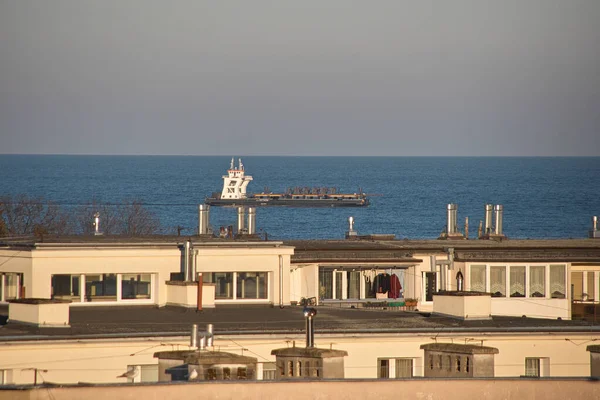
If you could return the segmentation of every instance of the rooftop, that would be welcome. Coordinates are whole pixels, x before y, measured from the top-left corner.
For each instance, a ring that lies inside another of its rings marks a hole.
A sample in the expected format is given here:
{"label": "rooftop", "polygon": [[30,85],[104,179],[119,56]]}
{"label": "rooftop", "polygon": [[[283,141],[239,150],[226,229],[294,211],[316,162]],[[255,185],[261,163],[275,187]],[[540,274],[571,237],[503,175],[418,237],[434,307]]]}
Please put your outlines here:
{"label": "rooftop", "polygon": [[[172,307],[159,308],[152,306],[70,307],[70,327],[56,328],[47,328],[15,323],[6,323],[9,308],[5,305],[0,307],[0,326],[0,341],[9,341],[78,338],[177,336],[188,336],[192,324],[202,325],[213,323],[215,335],[270,334],[304,334],[305,322],[301,307],[272,308],[255,306],[221,307],[198,313],[194,310]],[[340,333],[354,334],[367,333],[444,333],[475,332],[600,332],[600,325],[593,325],[589,322],[510,317],[494,317],[488,320],[476,321],[466,321],[425,313],[373,309],[321,307],[315,321],[315,334]]]}

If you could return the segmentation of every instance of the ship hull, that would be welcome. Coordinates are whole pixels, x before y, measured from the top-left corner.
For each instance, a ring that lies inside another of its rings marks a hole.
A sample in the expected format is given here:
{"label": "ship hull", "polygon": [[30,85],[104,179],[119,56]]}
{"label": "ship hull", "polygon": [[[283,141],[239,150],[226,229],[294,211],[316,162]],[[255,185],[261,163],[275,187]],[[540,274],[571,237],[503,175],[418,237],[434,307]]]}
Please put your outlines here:
{"label": "ship hull", "polygon": [[367,199],[281,199],[256,199],[252,198],[240,199],[226,199],[206,198],[205,204],[213,206],[221,206],[238,207],[242,206],[253,207],[266,207],[270,206],[281,207],[360,207],[368,206],[369,203]]}

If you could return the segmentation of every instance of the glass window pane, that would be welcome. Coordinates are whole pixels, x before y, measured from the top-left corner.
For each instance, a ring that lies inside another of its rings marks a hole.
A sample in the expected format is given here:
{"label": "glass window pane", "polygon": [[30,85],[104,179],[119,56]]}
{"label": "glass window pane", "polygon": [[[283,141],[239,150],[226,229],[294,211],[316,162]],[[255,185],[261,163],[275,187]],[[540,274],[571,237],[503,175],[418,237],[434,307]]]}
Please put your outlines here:
{"label": "glass window pane", "polygon": [[51,280],[51,288],[52,298],[70,300],[74,302],[80,302],[80,275],[67,275],[59,274],[57,275],[52,275]]}
{"label": "glass window pane", "polygon": [[237,273],[237,292],[236,294],[238,299],[267,299],[267,272],[243,272]]}
{"label": "glass window pane", "polygon": [[276,376],[275,377],[276,371],[276,364],[272,362],[266,362],[264,363],[263,364],[263,380],[275,380]]}
{"label": "glass window pane", "polygon": [[470,285],[470,290],[478,292],[486,292],[486,267],[483,265],[472,265],[470,269],[471,270]]}
{"label": "glass window pane", "polygon": [[584,291],[583,288],[583,272],[577,271],[575,272],[571,272],[571,276],[572,296],[573,300],[582,300]]}
{"label": "glass window pane", "polygon": [[104,301],[117,301],[116,291],[117,287],[116,282],[117,278],[116,274],[104,274],[100,275],[85,275],[86,285],[85,302]]}
{"label": "glass window pane", "polygon": [[526,358],[525,363],[525,375],[528,376],[539,377],[540,375],[540,359],[538,358]]}
{"label": "glass window pane", "polygon": [[595,284],[595,273],[591,271],[587,271],[587,291],[586,289],[587,296],[587,300],[590,301],[594,301],[595,295],[594,282]]}
{"label": "glass window pane", "polygon": [[510,266],[510,297],[525,297],[526,268],[523,266]]}
{"label": "glass window pane", "polygon": [[389,360],[387,359],[379,359],[378,362],[379,363],[378,368],[378,378],[389,378]]}
{"label": "glass window pane", "polygon": [[121,279],[122,293],[122,299],[151,299],[151,274],[123,274]]}
{"label": "glass window pane", "polygon": [[348,271],[347,274],[348,285],[347,286],[347,298],[352,299],[360,299],[360,287],[361,271]]}
{"label": "glass window pane", "polygon": [[[22,284],[22,274],[12,273],[5,273],[5,300],[16,299],[19,292]],[[21,274],[20,279],[18,279]]]}
{"label": "glass window pane", "polygon": [[396,378],[413,378],[413,360],[409,358],[400,358],[396,360]]}
{"label": "glass window pane", "polygon": [[229,272],[218,272],[214,273],[203,273],[203,282],[215,284],[215,299],[233,299],[233,273]]}
{"label": "glass window pane", "polygon": [[333,271],[329,270],[330,271],[321,269],[319,272],[319,295],[320,299],[333,299]]}
{"label": "glass window pane", "polygon": [[545,297],[545,266],[530,266],[530,297]]}
{"label": "glass window pane", "polygon": [[506,297],[506,266],[491,266],[490,269],[490,290],[492,294],[492,297]]}
{"label": "glass window pane", "polygon": [[557,298],[564,299],[566,296],[566,289],[565,272],[566,268],[565,265],[550,265],[550,294],[552,298]]}

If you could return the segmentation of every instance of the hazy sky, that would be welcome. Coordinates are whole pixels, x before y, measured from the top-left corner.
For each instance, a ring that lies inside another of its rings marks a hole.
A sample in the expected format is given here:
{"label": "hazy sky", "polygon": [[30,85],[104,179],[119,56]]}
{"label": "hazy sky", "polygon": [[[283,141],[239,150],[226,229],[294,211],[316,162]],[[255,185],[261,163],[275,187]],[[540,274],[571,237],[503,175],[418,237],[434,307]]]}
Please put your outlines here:
{"label": "hazy sky", "polygon": [[600,0],[353,1],[349,0],[253,1],[51,0],[0,0],[0,153],[250,155],[600,155]]}

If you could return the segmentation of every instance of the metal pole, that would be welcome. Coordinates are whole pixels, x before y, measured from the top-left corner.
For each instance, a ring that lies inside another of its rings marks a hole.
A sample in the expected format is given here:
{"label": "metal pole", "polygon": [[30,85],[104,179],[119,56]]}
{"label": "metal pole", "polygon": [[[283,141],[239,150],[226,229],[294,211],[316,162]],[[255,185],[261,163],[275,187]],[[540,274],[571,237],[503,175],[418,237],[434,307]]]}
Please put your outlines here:
{"label": "metal pole", "polygon": [[197,312],[199,312],[203,311],[202,305],[203,279],[203,275],[201,271],[199,274],[198,272],[197,292]]}

